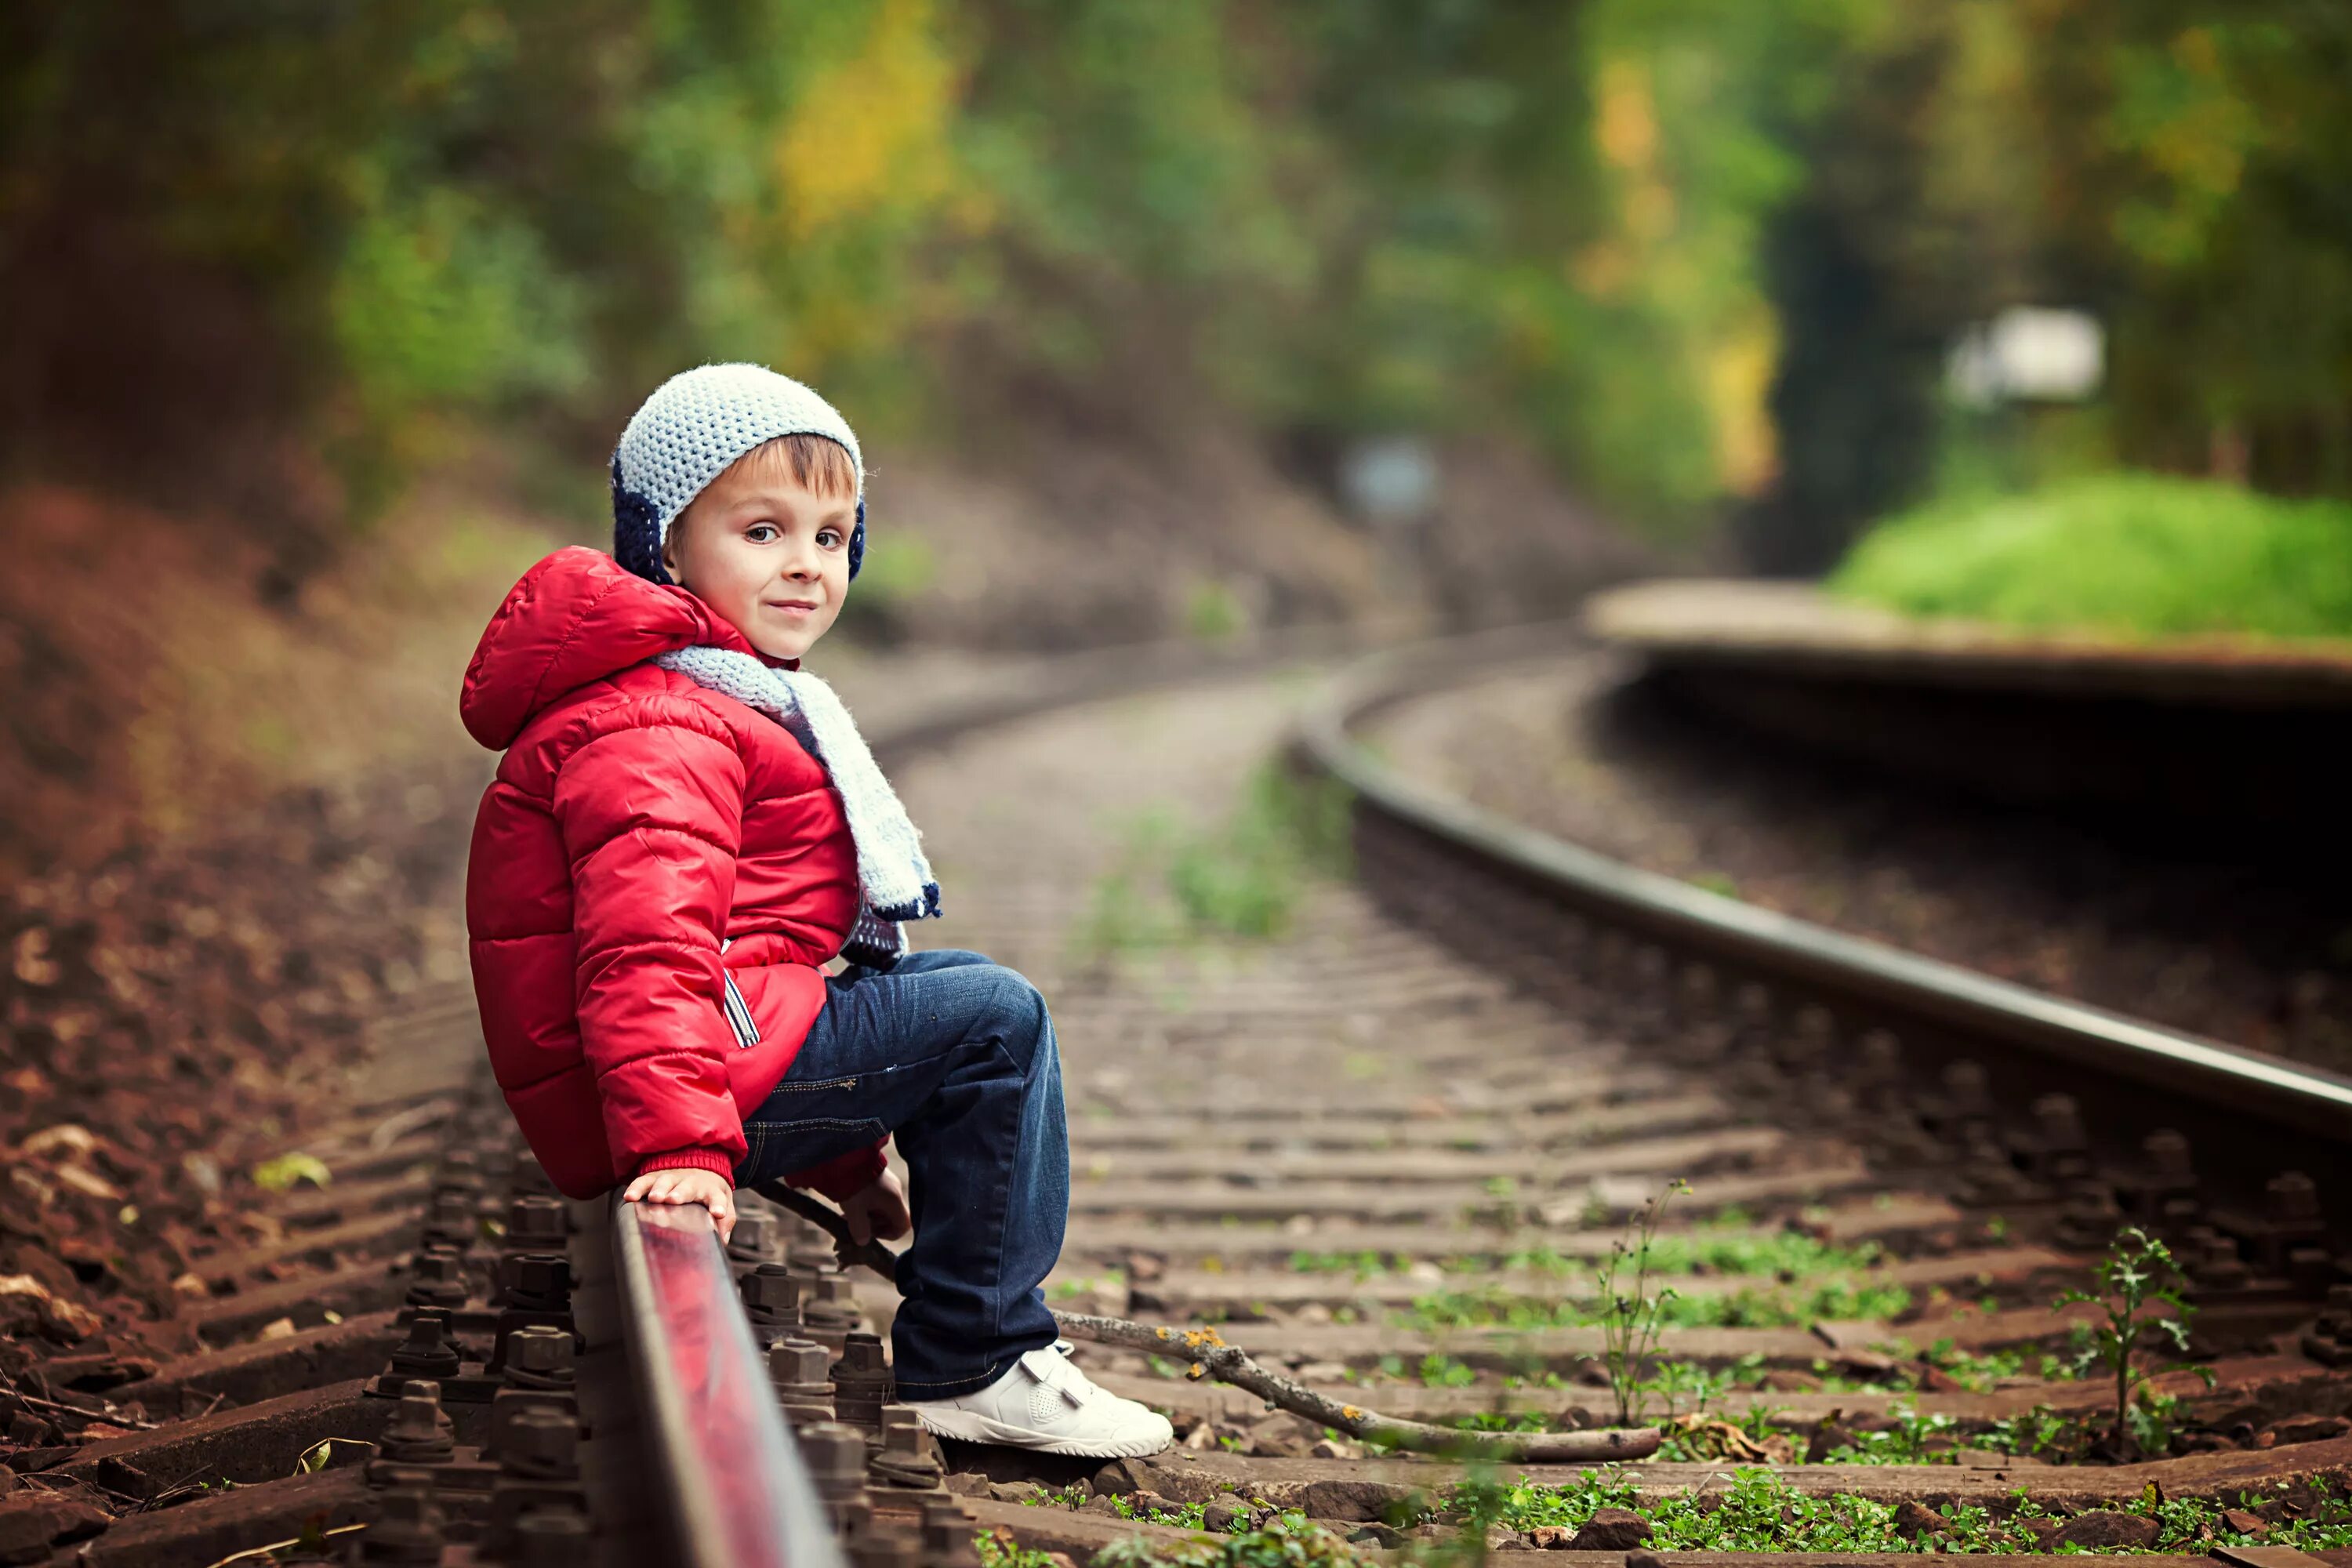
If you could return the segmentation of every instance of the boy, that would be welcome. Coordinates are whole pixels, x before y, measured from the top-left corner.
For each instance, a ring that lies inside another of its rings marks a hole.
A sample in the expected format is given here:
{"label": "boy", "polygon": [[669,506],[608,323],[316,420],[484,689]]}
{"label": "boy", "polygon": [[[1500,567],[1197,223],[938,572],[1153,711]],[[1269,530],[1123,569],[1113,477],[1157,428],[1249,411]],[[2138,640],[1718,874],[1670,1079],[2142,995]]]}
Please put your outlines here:
{"label": "boy", "polygon": [[[626,1201],[703,1205],[723,1235],[733,1226],[733,1187],[779,1176],[837,1200],[858,1240],[915,1233],[897,1269],[902,1300],[892,1334],[898,1391],[940,1435],[1106,1458],[1158,1452],[1173,1436],[1164,1417],[1095,1387],[1061,1352],[1038,1285],[1058,1258],[1067,1210],[1067,1145],[1055,1039],[1045,1003],[1022,976],[966,951],[906,952],[899,922],[938,913],[938,893],[914,829],[837,699],[799,662],[835,620],[866,545],[862,462],[854,433],[811,389],[758,365],[723,363],[683,373],[658,388],[629,422],[614,459],[614,554],[562,549],[527,572],[490,622],[466,675],[460,710],[475,739],[506,753],[479,808],[468,865],[467,920],[478,1001],[497,1078],[534,1152],[561,1191],[583,1198],[621,1185]],[[912,1204],[880,1152],[894,1134],[912,1176]]]}

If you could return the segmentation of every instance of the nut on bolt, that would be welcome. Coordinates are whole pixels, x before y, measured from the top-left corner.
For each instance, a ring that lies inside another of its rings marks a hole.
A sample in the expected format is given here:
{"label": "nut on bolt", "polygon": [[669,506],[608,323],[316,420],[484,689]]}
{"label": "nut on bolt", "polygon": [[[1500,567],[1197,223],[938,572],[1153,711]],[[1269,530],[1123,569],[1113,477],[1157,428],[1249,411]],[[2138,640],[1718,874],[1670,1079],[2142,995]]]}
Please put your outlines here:
{"label": "nut on bolt", "polygon": [[787,1422],[797,1427],[818,1421],[831,1422],[835,1417],[834,1389],[828,1376],[830,1356],[822,1345],[787,1334],[776,1340],[768,1351],[770,1380]]}
{"label": "nut on bolt", "polygon": [[410,1564],[437,1564],[442,1561],[445,1519],[427,1487],[394,1486],[381,1494],[374,1521],[359,1536],[358,1561],[363,1563]]}
{"label": "nut on bolt", "polygon": [[466,1305],[470,1293],[465,1279],[463,1260],[455,1250],[430,1246],[417,1254],[412,1267],[413,1281],[405,1298],[409,1306],[455,1308]]}
{"label": "nut on bolt", "polygon": [[392,1352],[389,1363],[390,1373],[404,1378],[436,1379],[456,1375],[460,1369],[460,1356],[450,1338],[452,1324],[448,1310],[436,1307],[419,1307],[414,1311],[407,1327],[407,1338]]}
{"label": "nut on bolt", "polygon": [[543,1388],[569,1387],[573,1380],[574,1341],[570,1333],[560,1328],[544,1324],[523,1326],[508,1334],[504,1373],[509,1385]]}
{"label": "nut on bolt", "polygon": [[590,1525],[584,1515],[569,1510],[542,1508],[523,1514],[514,1524],[517,1568],[580,1568],[590,1539]]}
{"label": "nut on bolt", "polygon": [[893,1379],[885,1360],[879,1338],[870,1332],[854,1331],[845,1337],[844,1356],[830,1370],[838,1420],[857,1427],[878,1439],[883,1428],[882,1409],[894,1392]]}
{"label": "nut on bolt", "polygon": [[384,1434],[381,1448],[383,1458],[404,1464],[436,1463],[447,1459],[455,1449],[450,1426],[441,1409],[439,1383],[418,1378],[408,1382]]}
{"label": "nut on bolt", "polygon": [[773,1214],[762,1209],[746,1207],[739,1215],[726,1248],[730,1260],[751,1264],[782,1261],[781,1228]]}
{"label": "nut on bolt", "polygon": [[526,1194],[514,1198],[509,1208],[504,1246],[509,1250],[530,1252],[562,1252],[567,1243],[567,1227],[562,1203],[547,1196]]}
{"label": "nut on bolt", "polygon": [[557,1311],[568,1309],[572,1281],[568,1257],[560,1252],[515,1252],[505,1255],[499,1261],[499,1304],[521,1309]]}
{"label": "nut on bolt", "polygon": [[509,1417],[500,1430],[498,1460],[501,1473],[521,1479],[566,1481],[578,1474],[579,1427],[575,1419],[551,1408],[532,1407],[518,1411]]}

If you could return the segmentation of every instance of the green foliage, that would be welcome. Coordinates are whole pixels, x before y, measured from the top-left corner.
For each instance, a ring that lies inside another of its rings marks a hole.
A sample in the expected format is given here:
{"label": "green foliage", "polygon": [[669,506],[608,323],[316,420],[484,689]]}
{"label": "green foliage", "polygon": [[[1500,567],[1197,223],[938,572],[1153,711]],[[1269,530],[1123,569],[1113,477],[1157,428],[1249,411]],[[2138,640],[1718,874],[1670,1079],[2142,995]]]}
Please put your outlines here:
{"label": "green foliage", "polygon": [[1054,1554],[1044,1551],[1019,1547],[1005,1531],[992,1530],[980,1532],[973,1537],[973,1543],[983,1568],[1054,1568]]}
{"label": "green foliage", "polygon": [[1187,595],[1183,623],[1188,637],[1212,645],[1228,642],[1246,628],[1247,616],[1237,595],[1226,584],[1212,582],[1197,583]]}
{"label": "green foliage", "polygon": [[[1632,1509],[1649,1521],[1652,1550],[1758,1552],[1914,1552],[1936,1550],[1937,1541],[1905,1537],[1895,1531],[1895,1506],[1846,1494],[1809,1497],[1766,1469],[1739,1468],[1729,1484],[1643,1503],[1639,1481],[1614,1472],[1584,1471],[1575,1486],[1550,1488],[1522,1482],[1499,1485],[1491,1479],[1457,1489],[1448,1506],[1468,1516],[1524,1531],[1542,1524],[1579,1528],[1602,1507]],[[2163,1498],[2157,1487],[2115,1506],[2122,1511],[2155,1518],[2160,1525],[2157,1552],[2204,1552],[2210,1544],[2290,1544],[2307,1552],[2352,1542],[2352,1504],[2334,1485],[2319,1482],[2307,1506],[2257,1536],[2233,1530],[2221,1518],[2226,1508],[2257,1508],[2267,1500],[2249,1493],[2232,1503]],[[2018,1489],[2000,1510],[1952,1504],[1938,1510],[1943,1522],[1934,1534],[1948,1552],[2034,1553],[2044,1551],[2023,1524],[2053,1516]]]}
{"label": "green foliage", "polygon": [[[2053,1300],[2053,1309],[2081,1302],[2099,1307],[2104,1318],[2083,1333],[2083,1349],[2075,1360],[2078,1373],[2096,1367],[2115,1379],[2115,1439],[2121,1444],[2127,1436],[2145,1452],[2161,1453],[2168,1445],[2178,1402],[2155,1394],[2135,1358],[2143,1344],[2160,1343],[2184,1353],[2189,1348],[2188,1321],[2194,1310],[2179,1293],[2186,1282],[2166,1244],[2135,1226],[2119,1232],[2097,1268],[2098,1293],[2069,1289]],[[2158,1307],[2170,1307],[2172,1315],[2158,1315]],[[2200,1368],[2210,1384],[2210,1369]]]}
{"label": "green foliage", "polygon": [[[655,379],[698,358],[763,359],[817,381],[879,432],[912,430],[972,394],[924,349],[968,342],[987,373],[1155,427],[1166,399],[1211,405],[1269,434],[1478,433],[1536,444],[1589,496],[1643,526],[1686,528],[1750,497],[1799,564],[1823,565],[1853,523],[1908,503],[1957,446],[2037,445],[2167,470],[2221,470],[2279,491],[2352,494],[2352,216],[2339,199],[2352,150],[2352,22],[2313,0],[1999,0],[1924,6],[1895,0],[1592,0],[1584,5],[1117,0],[750,0],[733,6],[430,0],[394,6],[208,8],[24,0],[0,49],[0,132],[12,279],[65,283],[84,257],[113,258],[78,314],[5,352],[11,383],[34,386],[119,315],[170,325],[192,279],[249,309],[238,328],[146,336],[222,382],[265,361],[314,437],[387,485],[471,429],[559,436],[591,457]],[[1952,331],[2024,301],[2085,302],[2110,326],[2112,394],[2081,417],[1958,429],[1936,392]],[[1201,595],[1194,626],[1223,625],[1237,606]]]}
{"label": "green foliage", "polygon": [[2227,486],[2133,474],[2074,481],[2032,494],[1932,505],[1895,519],[1863,540],[1832,580],[1836,592],[1916,615],[1967,616],[2033,628],[2084,628],[2127,635],[2163,636],[2235,631],[2294,637],[2352,637],[2352,504],[2281,501]]}
{"label": "green foliage", "polygon": [[1790,1228],[1759,1232],[1742,1216],[1735,1215],[1728,1221],[1719,1218],[1703,1222],[1688,1230],[1656,1236],[1651,1243],[1654,1266],[1662,1272],[1774,1276],[1792,1279],[1865,1269],[1880,1260],[1884,1250],[1873,1242],[1848,1248],[1832,1246],[1805,1232]]}
{"label": "green foliage", "polygon": [[1418,1371],[1419,1379],[1423,1385],[1431,1387],[1466,1387],[1476,1384],[1475,1370],[1457,1360],[1433,1352],[1423,1357]]}
{"label": "green foliage", "polygon": [[1133,1536],[1102,1548],[1091,1560],[1094,1568],[1359,1568],[1361,1559],[1343,1541],[1296,1514],[1285,1514],[1271,1527],[1237,1531],[1223,1537],[1205,1535],[1184,1543],[1161,1542]]}
{"label": "green foliage", "polygon": [[[1893,1317],[1910,1306],[1911,1293],[1900,1285],[1819,1279],[1799,1287],[1686,1293],[1663,1284],[1647,1294],[1653,1309],[1648,1315],[1661,1328],[1803,1326],[1822,1320],[1864,1320]],[[1611,1324],[1613,1302],[1632,1303],[1634,1298],[1613,1296],[1614,1286],[1603,1279],[1591,1299],[1531,1297],[1497,1286],[1432,1293],[1416,1299],[1400,1321],[1422,1329],[1490,1327],[1527,1330]],[[1669,1278],[1667,1270],[1649,1269],[1649,1283]]]}
{"label": "green foliage", "polygon": [[1349,858],[1350,795],[1343,784],[1304,778],[1276,762],[1261,767],[1249,780],[1241,803],[1222,821],[1206,828],[1185,828],[1166,810],[1145,814],[1131,825],[1119,861],[1097,883],[1073,941],[1081,956],[1099,958],[1118,951],[1212,937],[1268,939],[1284,932],[1315,876],[1345,876]]}
{"label": "green foliage", "polygon": [[1689,1192],[1688,1183],[1677,1178],[1644,1203],[1630,1226],[1628,1236],[1618,1238],[1597,1271],[1601,1322],[1604,1336],[1603,1363],[1616,1406],[1617,1425],[1630,1426],[1637,1414],[1636,1395],[1642,1370],[1658,1343],[1666,1308],[1677,1298],[1671,1287],[1652,1288],[1653,1247],[1655,1230],[1673,1197]]}

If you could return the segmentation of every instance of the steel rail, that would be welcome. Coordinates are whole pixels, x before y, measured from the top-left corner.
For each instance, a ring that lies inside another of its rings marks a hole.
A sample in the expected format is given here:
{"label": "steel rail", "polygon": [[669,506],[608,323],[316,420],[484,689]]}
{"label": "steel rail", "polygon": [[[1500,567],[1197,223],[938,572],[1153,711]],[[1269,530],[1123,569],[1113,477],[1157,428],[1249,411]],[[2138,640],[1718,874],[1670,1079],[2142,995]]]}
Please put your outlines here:
{"label": "steel rail", "polygon": [[687,1568],[838,1568],[845,1563],[818,1494],[783,1418],[709,1212],[698,1206],[625,1203],[613,1203],[614,1260],[626,1355],[645,1427],[648,1477],[669,1545],[662,1560]]}
{"label": "steel rail", "polygon": [[1358,664],[1302,717],[1297,741],[1309,761],[1355,792],[1358,810],[1385,818],[1494,874],[1618,924],[1755,971],[1798,980],[1881,1012],[1917,1019],[1969,1038],[1986,1039],[2158,1091],[2168,1100],[2221,1109],[2342,1151],[2352,1142],[2352,1079],[2127,1017],[1793,918],[1634,867],[1540,832],[1411,780],[1354,741],[1349,727],[1384,707],[1442,688],[1466,668],[1496,663],[1490,649],[1526,655],[1525,647],[1489,643],[1486,649],[1439,649],[1427,656],[1388,654]]}

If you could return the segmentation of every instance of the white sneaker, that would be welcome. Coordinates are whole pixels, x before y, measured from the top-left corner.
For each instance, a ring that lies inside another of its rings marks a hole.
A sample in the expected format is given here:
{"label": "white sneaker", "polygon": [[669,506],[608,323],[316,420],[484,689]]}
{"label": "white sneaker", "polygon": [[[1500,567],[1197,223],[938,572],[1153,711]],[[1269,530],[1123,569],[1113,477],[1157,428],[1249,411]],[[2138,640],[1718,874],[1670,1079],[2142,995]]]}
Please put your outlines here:
{"label": "white sneaker", "polygon": [[1142,1405],[1096,1387],[1068,1358],[1062,1342],[1054,1348],[1027,1352],[992,1385],[959,1397],[910,1403],[925,1428],[941,1436],[1070,1456],[1132,1458],[1160,1452],[1174,1442],[1171,1422]]}

